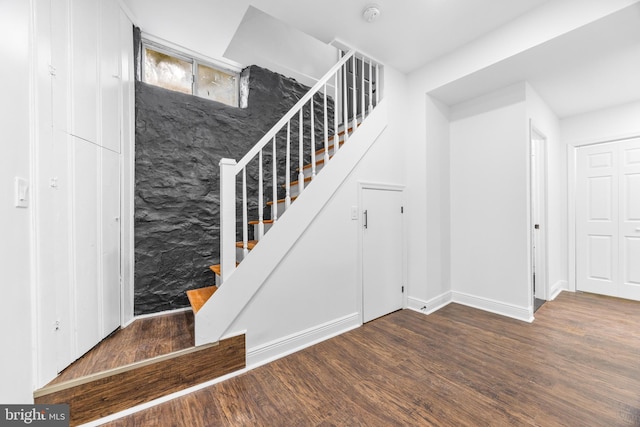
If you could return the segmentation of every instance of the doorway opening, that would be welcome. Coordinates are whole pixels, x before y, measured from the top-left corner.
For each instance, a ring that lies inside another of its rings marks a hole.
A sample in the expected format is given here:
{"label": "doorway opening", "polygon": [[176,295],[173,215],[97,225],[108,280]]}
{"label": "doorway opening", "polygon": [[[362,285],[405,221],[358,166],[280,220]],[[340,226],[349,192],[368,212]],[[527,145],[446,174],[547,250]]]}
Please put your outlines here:
{"label": "doorway opening", "polygon": [[532,125],[530,131],[530,154],[531,210],[530,214],[531,234],[531,270],[532,296],[534,312],[538,310],[548,298],[547,293],[547,206],[547,138]]}

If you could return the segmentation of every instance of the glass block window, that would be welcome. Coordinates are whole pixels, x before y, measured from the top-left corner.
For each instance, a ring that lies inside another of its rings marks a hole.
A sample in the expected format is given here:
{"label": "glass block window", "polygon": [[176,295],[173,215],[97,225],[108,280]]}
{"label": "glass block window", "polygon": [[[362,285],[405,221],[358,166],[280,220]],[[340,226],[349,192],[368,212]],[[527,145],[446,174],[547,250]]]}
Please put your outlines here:
{"label": "glass block window", "polygon": [[234,73],[230,73],[201,64],[198,64],[198,77],[196,85],[196,94],[201,97],[211,99],[230,105],[238,106],[238,75]]}
{"label": "glass block window", "polygon": [[146,47],[144,51],[144,81],[148,83],[168,89],[188,94],[192,94],[193,70],[193,63]]}
{"label": "glass block window", "polygon": [[144,82],[171,90],[194,95],[237,107],[239,98],[239,73],[214,67],[208,64],[202,63],[197,59],[153,45],[144,44],[143,51],[143,72],[142,76]]}

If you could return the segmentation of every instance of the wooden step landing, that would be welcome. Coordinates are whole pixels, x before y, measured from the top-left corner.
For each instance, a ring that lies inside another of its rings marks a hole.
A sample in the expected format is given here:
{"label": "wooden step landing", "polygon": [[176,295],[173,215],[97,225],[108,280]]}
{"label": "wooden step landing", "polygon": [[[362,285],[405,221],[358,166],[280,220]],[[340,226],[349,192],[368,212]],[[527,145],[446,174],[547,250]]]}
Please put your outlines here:
{"label": "wooden step landing", "polygon": [[84,377],[45,387],[33,393],[35,404],[70,404],[70,425],[74,426],[107,416],[214,379],[246,367],[246,347],[244,334],[211,344],[190,348]]}
{"label": "wooden step landing", "polygon": [[186,292],[194,314],[198,312],[200,309],[212,295],[219,289],[215,286],[211,286],[197,289],[189,290]]}

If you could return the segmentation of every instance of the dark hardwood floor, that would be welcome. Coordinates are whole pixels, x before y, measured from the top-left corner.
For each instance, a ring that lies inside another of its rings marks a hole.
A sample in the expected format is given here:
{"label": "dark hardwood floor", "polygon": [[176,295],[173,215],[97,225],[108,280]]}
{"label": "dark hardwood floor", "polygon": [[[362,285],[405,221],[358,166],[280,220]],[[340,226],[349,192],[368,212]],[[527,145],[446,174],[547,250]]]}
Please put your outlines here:
{"label": "dark hardwood floor", "polygon": [[109,426],[489,426],[640,426],[640,303],[586,294],[564,293],[540,308],[532,325],[453,303],[429,316],[407,310],[397,312],[369,323],[362,327],[216,385],[112,422]]}
{"label": "dark hardwood floor", "polygon": [[57,378],[47,385],[57,384],[126,365],[194,346],[193,323],[193,314],[190,310],[177,313],[145,318],[137,320],[127,327],[113,333],[63,371]]}

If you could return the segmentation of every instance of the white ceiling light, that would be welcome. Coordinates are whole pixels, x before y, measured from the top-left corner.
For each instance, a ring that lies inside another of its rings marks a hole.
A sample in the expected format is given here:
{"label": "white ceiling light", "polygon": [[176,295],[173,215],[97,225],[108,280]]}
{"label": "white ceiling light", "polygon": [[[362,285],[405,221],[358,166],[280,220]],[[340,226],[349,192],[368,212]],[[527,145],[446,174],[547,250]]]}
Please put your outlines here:
{"label": "white ceiling light", "polygon": [[363,18],[366,22],[371,23],[377,19],[381,12],[379,6],[374,4],[368,6],[364,9],[362,14]]}

